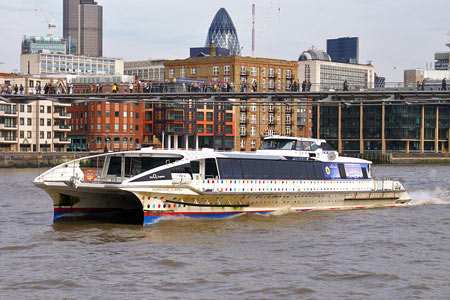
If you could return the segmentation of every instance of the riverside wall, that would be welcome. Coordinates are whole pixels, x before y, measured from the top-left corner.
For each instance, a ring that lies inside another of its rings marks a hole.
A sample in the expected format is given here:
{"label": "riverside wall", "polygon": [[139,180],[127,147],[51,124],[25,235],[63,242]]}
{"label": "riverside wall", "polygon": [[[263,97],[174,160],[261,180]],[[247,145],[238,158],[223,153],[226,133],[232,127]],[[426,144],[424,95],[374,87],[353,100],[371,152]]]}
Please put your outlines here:
{"label": "riverside wall", "polygon": [[94,153],[80,152],[76,152],[72,153],[66,152],[0,152],[0,168],[42,168],[40,167],[49,168],[55,166],[74,159],[91,155]]}

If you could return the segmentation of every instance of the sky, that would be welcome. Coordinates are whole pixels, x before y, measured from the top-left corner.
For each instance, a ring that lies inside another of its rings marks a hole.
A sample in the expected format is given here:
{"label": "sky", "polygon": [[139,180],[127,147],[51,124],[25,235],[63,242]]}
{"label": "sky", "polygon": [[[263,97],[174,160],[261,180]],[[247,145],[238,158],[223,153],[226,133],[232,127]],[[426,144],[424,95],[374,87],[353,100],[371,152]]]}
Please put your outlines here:
{"label": "sky", "polygon": [[[380,76],[385,76],[388,82],[403,82],[403,69],[424,68],[434,60],[434,53],[449,51],[445,44],[450,41],[448,34],[450,30],[450,0],[297,0],[230,0],[226,1],[212,0],[173,0],[169,1],[153,0],[96,0],[103,8],[103,55],[107,57],[117,57],[125,60],[162,59],[176,59],[189,57],[189,47],[204,47],[208,29],[215,14],[222,7],[226,8],[232,19],[237,30],[243,56],[251,56],[252,4],[256,4],[256,49],[255,56],[291,60],[297,60],[302,51],[307,50],[313,46],[326,51],[326,39],[351,36],[360,37],[360,63],[371,61]],[[0,72],[10,72],[20,69],[20,44],[24,35],[46,35],[48,31],[46,18],[55,22],[57,26],[52,33],[57,36],[62,36],[62,0],[0,0]]]}

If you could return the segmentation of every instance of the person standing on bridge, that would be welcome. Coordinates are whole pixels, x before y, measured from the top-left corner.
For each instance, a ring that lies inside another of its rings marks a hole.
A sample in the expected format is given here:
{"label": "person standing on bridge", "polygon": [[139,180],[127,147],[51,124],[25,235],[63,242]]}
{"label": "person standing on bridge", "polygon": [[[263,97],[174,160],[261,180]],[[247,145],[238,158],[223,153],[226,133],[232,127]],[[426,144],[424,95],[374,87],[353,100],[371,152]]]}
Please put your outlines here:
{"label": "person standing on bridge", "polygon": [[343,84],[343,91],[348,91],[348,82],[346,79]]}
{"label": "person standing on bridge", "polygon": [[445,91],[447,90],[446,82],[446,78],[444,77],[442,81],[442,90]]}

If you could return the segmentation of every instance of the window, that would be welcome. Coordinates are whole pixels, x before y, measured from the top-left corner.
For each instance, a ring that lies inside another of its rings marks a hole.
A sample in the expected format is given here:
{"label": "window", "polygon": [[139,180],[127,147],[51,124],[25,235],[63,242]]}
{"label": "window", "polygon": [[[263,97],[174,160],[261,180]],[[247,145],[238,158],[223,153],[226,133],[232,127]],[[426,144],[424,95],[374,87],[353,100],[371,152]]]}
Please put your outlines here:
{"label": "window", "polygon": [[281,69],[278,69],[277,72],[278,73],[277,76],[279,78],[283,77],[281,75]]}
{"label": "window", "polygon": [[267,68],[263,67],[261,72],[263,77],[267,76],[266,75],[266,69]]}
{"label": "window", "polygon": [[108,130],[109,132],[110,128],[110,124],[108,123],[106,124],[105,125],[105,130]]}
{"label": "window", "polygon": [[242,136],[246,136],[246,126],[244,125],[240,125],[240,135]]}
{"label": "window", "polygon": [[251,136],[255,136],[256,134],[256,127],[255,126],[251,126]]}
{"label": "window", "polygon": [[251,76],[257,76],[257,68],[255,67],[251,67]]}
{"label": "window", "polygon": [[27,131],[27,138],[32,138],[32,132],[31,131]]}
{"label": "window", "polygon": [[44,119],[40,119],[40,126],[44,126]]}
{"label": "window", "polygon": [[101,118],[101,111],[97,111],[97,117],[100,118]]}
{"label": "window", "polygon": [[90,130],[94,130],[94,124],[90,124]]}
{"label": "window", "polygon": [[274,69],[273,68],[269,68],[269,77],[274,77]]}
{"label": "window", "polygon": [[233,132],[233,126],[231,125],[226,125],[226,134],[232,134]]}
{"label": "window", "polygon": [[233,120],[233,114],[231,113],[226,113],[226,122],[232,122]]}
{"label": "window", "polygon": [[256,146],[256,141],[255,140],[251,140],[251,148],[255,148]]}
{"label": "window", "polygon": [[242,66],[240,67],[241,71],[241,75],[246,75],[246,66]]}
{"label": "window", "polygon": [[152,133],[152,124],[145,124],[145,133]]}
{"label": "window", "polygon": [[214,66],[213,69],[213,75],[219,75],[219,67],[218,66]]}
{"label": "window", "polygon": [[97,123],[97,130],[99,130],[100,132],[101,128],[101,124],[99,123]]}
{"label": "window", "polygon": [[145,120],[147,121],[151,121],[152,119],[152,112],[150,111],[146,111],[145,114]]}
{"label": "window", "polygon": [[20,112],[24,112],[24,106],[22,103],[20,106]]}
{"label": "window", "polygon": [[253,114],[251,116],[251,122],[252,124],[256,124],[256,116],[257,115]]}
{"label": "window", "polygon": [[115,117],[119,117],[119,111],[115,111]]}
{"label": "window", "polygon": [[198,124],[197,127],[197,132],[200,133],[204,133],[204,125],[202,124]]}
{"label": "window", "polygon": [[127,131],[127,127],[128,129],[127,124],[123,124],[123,130],[126,131]]}
{"label": "window", "polygon": [[207,119],[205,120],[209,121],[213,121],[213,112],[207,112]]}
{"label": "window", "polygon": [[204,112],[197,112],[197,120],[200,121],[204,121]]}
{"label": "window", "polygon": [[206,133],[213,133],[213,125],[212,124],[208,124],[207,126],[206,124]]}
{"label": "window", "polygon": [[120,138],[116,137],[114,139],[114,145],[120,145]]}
{"label": "window", "polygon": [[287,79],[291,79],[292,77],[292,72],[289,68],[287,71],[286,69],[286,77]]}
{"label": "window", "polygon": [[186,76],[186,71],[184,67],[183,66],[180,70],[180,76],[181,78],[185,78]]}
{"label": "window", "polygon": [[257,111],[256,104],[254,103],[252,103],[250,109],[252,112],[256,112]]}
{"label": "window", "polygon": [[20,138],[24,138],[24,131],[20,131]]}
{"label": "window", "polygon": [[44,131],[40,131],[40,139],[44,139]]}
{"label": "window", "polygon": [[128,117],[128,115],[127,111],[124,111],[123,113],[123,117],[126,118]]}
{"label": "window", "polygon": [[47,106],[47,113],[51,114],[50,113],[52,112],[52,107],[51,106]]}
{"label": "window", "polygon": [[47,132],[47,138],[50,139],[51,139],[51,132]]}
{"label": "window", "polygon": [[241,139],[240,142],[240,146],[241,148],[245,148],[245,139]]}
{"label": "window", "polygon": [[175,77],[175,70],[174,69],[170,69],[169,72],[169,78],[171,79]]}
{"label": "window", "polygon": [[20,118],[19,123],[20,125],[24,125],[24,118]]}
{"label": "window", "polygon": [[115,131],[119,131],[119,124],[114,124],[114,129]]}
{"label": "window", "polygon": [[40,105],[40,113],[44,113],[45,110],[43,109],[45,109],[44,106],[45,105]]}
{"label": "window", "polygon": [[191,74],[193,75],[197,73],[197,69],[195,68],[191,68]]}
{"label": "window", "polygon": [[27,112],[30,113],[32,112],[32,106],[31,105],[27,105]]}
{"label": "window", "polygon": [[128,145],[128,139],[129,138],[125,137],[123,139],[123,145]]}
{"label": "window", "polygon": [[225,75],[229,75],[230,73],[230,66],[224,66],[224,73]]}

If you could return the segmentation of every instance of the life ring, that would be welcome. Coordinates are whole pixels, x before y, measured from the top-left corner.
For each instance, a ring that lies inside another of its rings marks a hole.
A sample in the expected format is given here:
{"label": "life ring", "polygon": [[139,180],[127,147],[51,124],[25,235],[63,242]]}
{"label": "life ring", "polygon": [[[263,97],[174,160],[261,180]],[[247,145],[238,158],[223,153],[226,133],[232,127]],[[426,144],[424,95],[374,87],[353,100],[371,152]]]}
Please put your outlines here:
{"label": "life ring", "polygon": [[88,170],[84,172],[84,177],[85,181],[91,182],[95,180],[96,176],[96,173],[92,170]]}

